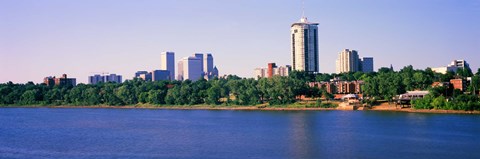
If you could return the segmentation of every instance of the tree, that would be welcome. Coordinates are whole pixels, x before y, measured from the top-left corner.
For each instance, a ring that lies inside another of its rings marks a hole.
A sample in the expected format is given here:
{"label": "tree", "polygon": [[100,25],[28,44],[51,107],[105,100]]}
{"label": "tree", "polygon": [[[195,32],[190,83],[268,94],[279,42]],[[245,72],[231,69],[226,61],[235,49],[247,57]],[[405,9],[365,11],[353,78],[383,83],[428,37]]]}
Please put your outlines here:
{"label": "tree", "polygon": [[36,89],[32,90],[28,90],[23,93],[20,99],[21,99],[20,102],[22,104],[26,104],[28,105],[33,104],[37,104],[37,103],[40,99],[40,95],[38,90]]}

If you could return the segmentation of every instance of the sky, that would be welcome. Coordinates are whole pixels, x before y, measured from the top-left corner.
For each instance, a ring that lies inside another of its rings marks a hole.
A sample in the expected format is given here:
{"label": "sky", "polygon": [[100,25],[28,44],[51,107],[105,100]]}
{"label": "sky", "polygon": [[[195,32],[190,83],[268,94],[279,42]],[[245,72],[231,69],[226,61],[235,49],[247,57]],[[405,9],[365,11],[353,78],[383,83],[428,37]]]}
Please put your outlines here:
{"label": "sky", "polygon": [[196,53],[213,53],[214,63],[222,74],[233,74],[243,77],[253,77],[255,67],[266,67],[268,62],[274,62],[278,65],[291,65],[290,32],[291,24],[300,20],[303,8],[305,16],[312,22],[319,22],[319,51],[320,73],[335,73],[335,61],[339,52],[346,48],[358,50],[360,57],[374,57],[375,69],[392,65],[397,70],[410,64],[416,69],[445,66],[455,59],[466,59],[475,73],[480,64],[480,0],[306,0],[302,8],[302,0],[111,0],[0,0],[0,83],[11,81],[15,83],[25,83],[29,81],[39,83],[47,76],[59,76],[65,73],[70,77],[77,78],[77,83],[87,83],[89,75],[104,72],[120,74],[125,79],[131,79],[136,71],[145,70],[150,71],[160,68],[160,53],[164,51],[174,51],[176,61]]}

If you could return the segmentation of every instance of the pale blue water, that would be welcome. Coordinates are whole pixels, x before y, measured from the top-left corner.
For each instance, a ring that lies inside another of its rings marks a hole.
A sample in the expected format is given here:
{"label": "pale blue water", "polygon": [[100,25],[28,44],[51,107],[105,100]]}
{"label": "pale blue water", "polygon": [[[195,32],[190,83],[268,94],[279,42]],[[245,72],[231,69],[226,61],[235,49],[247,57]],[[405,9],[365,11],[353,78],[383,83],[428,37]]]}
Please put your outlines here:
{"label": "pale blue water", "polygon": [[220,111],[198,110],[160,110],[138,109],[72,109],[30,108],[0,108],[0,158],[243,158],[396,158],[480,158],[480,115],[422,114],[386,112],[352,111]]}

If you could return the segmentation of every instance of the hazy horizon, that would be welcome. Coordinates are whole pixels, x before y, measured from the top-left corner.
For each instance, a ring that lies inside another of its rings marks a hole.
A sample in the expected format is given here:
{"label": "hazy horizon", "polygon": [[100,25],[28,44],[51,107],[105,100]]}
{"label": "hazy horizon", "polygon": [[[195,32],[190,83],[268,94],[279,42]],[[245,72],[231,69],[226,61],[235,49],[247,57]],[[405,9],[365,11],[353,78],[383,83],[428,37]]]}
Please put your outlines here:
{"label": "hazy horizon", "polygon": [[[290,51],[290,27],[292,23],[299,21],[302,15],[302,1],[296,0],[257,1],[252,0],[232,1],[205,0],[199,1],[189,0],[169,1],[147,0],[143,1],[109,0],[98,1],[94,0],[70,1],[48,0],[37,1],[29,0],[2,0],[0,6],[0,83],[8,82],[23,83],[30,81],[40,83],[46,76],[59,76],[65,72],[70,77],[77,78],[77,83],[87,83],[87,78],[95,72],[106,72],[120,74],[124,79],[131,79],[136,71],[144,70],[149,71],[160,68],[160,53],[166,51],[175,51],[175,62],[194,53],[213,53],[214,63],[222,74],[233,74],[243,77],[253,77],[254,69],[258,67],[266,67],[267,63],[274,62],[278,65],[286,65],[291,63]],[[413,65],[415,69],[445,66],[455,59],[464,59],[469,63],[474,73],[480,65],[480,52],[480,0],[466,0],[462,1],[450,0],[393,0],[389,1],[375,0],[327,0],[319,1],[305,0],[305,15],[310,21],[319,23],[319,60],[321,73],[334,73],[337,54],[345,48],[358,50],[360,57],[373,57],[375,62],[374,70],[393,65],[396,71],[407,65]]]}

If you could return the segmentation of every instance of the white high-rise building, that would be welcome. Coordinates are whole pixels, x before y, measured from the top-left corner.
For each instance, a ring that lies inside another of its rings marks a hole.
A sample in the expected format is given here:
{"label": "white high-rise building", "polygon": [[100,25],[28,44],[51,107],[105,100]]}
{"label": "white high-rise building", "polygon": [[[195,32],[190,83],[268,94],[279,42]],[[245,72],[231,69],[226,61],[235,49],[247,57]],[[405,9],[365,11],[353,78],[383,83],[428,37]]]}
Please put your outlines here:
{"label": "white high-rise building", "polygon": [[292,58],[292,64],[293,70],[296,70],[310,72],[319,72],[319,59],[318,36],[318,23],[312,23],[308,21],[306,17],[302,17],[300,21],[296,23],[292,24],[291,28]]}
{"label": "white high-rise building", "polygon": [[193,81],[199,80],[202,76],[203,72],[203,65],[202,67],[203,60],[195,56],[190,56],[192,57],[187,57],[183,58],[183,80],[188,80],[186,79]]}
{"label": "white high-rise building", "polygon": [[174,77],[175,69],[175,63],[174,52],[162,52],[161,55],[161,65],[160,70],[166,70],[170,72],[169,74],[170,79],[168,80],[173,80],[175,76]]}
{"label": "white high-rise building", "polygon": [[361,71],[359,68],[360,65],[359,58],[357,51],[353,50],[345,49],[343,51],[338,54],[338,57],[336,61],[336,73],[340,73],[353,72]]}

